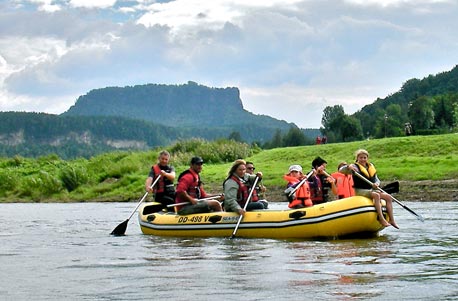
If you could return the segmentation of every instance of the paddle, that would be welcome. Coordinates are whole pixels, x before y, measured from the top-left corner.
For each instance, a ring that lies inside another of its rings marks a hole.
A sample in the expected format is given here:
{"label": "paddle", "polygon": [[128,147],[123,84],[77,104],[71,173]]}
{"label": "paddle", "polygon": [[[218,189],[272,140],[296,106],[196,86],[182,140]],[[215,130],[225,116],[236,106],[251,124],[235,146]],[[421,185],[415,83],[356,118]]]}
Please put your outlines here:
{"label": "paddle", "polygon": [[[246,210],[247,206],[249,203],[251,199],[253,193],[255,189],[255,187],[259,179],[259,178],[257,175],[253,184],[248,197],[244,206],[243,210],[247,211]],[[243,215],[240,215],[238,221],[234,230],[230,238],[232,239],[235,238],[236,233],[241,222],[243,218]]]}
{"label": "paddle", "polygon": [[[221,195],[216,195],[214,196],[209,197],[205,198],[199,199],[196,201],[201,201],[217,199],[221,197]],[[167,207],[174,207],[184,205],[190,204],[190,202],[183,202],[179,203],[171,204],[167,205]]]}
{"label": "paddle", "polygon": [[399,191],[399,183],[398,181],[394,181],[396,182],[389,183],[382,187],[382,188],[385,192],[391,194],[400,192]]}
{"label": "paddle", "polygon": [[304,179],[299,182],[289,194],[288,197],[290,197],[303,185],[314,172],[316,170],[312,169],[305,177]]}
{"label": "paddle", "polygon": [[[148,194],[148,190],[143,196],[137,205],[134,210],[131,214],[128,219],[118,225],[110,234],[116,236],[122,236],[124,235],[127,228],[128,223],[130,219],[147,196]],[[151,185],[150,188],[153,188],[160,178],[161,176],[162,175],[158,175],[158,176],[155,180]]]}
{"label": "paddle", "polygon": [[[420,221],[424,222],[424,218],[420,215],[416,213],[401,202],[391,195],[390,195],[395,202],[408,211],[412,214],[416,216]],[[353,173],[366,182],[371,185],[375,184],[373,183],[362,175],[360,173],[353,171]],[[384,193],[388,193],[379,187],[378,190],[379,190]]]}

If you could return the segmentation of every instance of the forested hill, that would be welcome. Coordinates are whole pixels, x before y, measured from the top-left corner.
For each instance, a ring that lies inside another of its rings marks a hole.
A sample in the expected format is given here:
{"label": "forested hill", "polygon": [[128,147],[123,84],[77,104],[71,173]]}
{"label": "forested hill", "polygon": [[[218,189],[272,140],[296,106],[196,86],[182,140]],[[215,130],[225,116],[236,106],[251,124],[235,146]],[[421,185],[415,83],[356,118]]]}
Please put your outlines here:
{"label": "forested hill", "polygon": [[353,115],[360,121],[363,134],[369,133],[370,136],[381,137],[386,136],[390,137],[399,136],[404,134],[404,125],[407,121],[412,124],[417,134],[431,134],[445,132],[458,125],[458,116],[453,116],[458,114],[458,65],[449,71],[442,72],[435,75],[430,75],[422,79],[410,79],[405,82],[399,91],[384,98],[379,98],[371,104],[365,106]]}
{"label": "forested hill", "polygon": [[129,87],[112,87],[93,90],[77,99],[76,103],[66,112],[60,115],[40,113],[10,112],[0,112],[0,156],[10,156],[19,155],[29,157],[35,157],[50,154],[56,154],[63,158],[87,157],[101,153],[118,149],[129,149],[142,150],[158,146],[167,146],[178,140],[196,138],[211,140],[223,138],[230,138],[250,143],[255,142],[259,145],[265,145],[280,134],[284,135],[292,130],[302,132],[311,140],[319,133],[318,129],[299,130],[296,125],[264,115],[256,115],[244,109],[237,88],[210,88],[190,82],[184,85],[160,85],[152,84]]}
{"label": "forested hill", "polygon": [[[239,130],[243,138],[245,132],[250,132],[250,128],[246,130],[239,125],[249,126],[255,126],[262,132],[258,132],[258,139],[265,140],[270,135],[265,135],[264,130],[270,129],[271,131],[277,129],[285,130],[294,125],[285,121],[281,121],[265,115],[256,115],[244,109],[240,97],[239,89],[234,87],[226,88],[211,88],[192,82],[182,85],[166,85],[152,84],[123,87],[110,87],[93,90],[77,99],[75,105],[61,115],[68,116],[84,115],[89,116],[119,116],[150,121],[160,124],[176,127],[197,127],[208,126],[220,128]],[[254,136],[247,134],[246,140],[257,140]]]}

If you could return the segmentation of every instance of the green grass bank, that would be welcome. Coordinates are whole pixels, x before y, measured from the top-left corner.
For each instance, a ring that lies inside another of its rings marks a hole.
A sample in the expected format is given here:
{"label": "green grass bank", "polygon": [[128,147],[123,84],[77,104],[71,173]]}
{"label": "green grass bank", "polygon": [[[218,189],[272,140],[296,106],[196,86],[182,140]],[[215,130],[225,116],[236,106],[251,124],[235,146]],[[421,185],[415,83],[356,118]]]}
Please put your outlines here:
{"label": "green grass bank", "polygon": [[[341,161],[354,162],[354,153],[357,149],[364,148],[370,153],[370,159],[375,165],[382,182],[401,181],[401,192],[397,195],[398,199],[407,200],[453,201],[458,199],[457,185],[458,171],[458,133],[445,135],[401,137],[343,143],[282,148],[267,150],[244,150],[242,157],[255,163],[256,170],[264,173],[263,181],[268,188],[267,196],[270,201],[283,201],[282,192],[286,182],[281,178],[291,164],[301,164],[305,172],[310,170],[312,160],[318,155],[328,162],[328,173],[334,172]],[[50,156],[34,159],[18,157],[0,159],[0,202],[79,202],[102,201],[137,201],[144,193],[144,182],[151,166],[155,163],[159,148],[146,152],[116,152],[104,154],[90,159],[62,160],[56,156]],[[222,184],[232,163],[206,163],[201,175],[207,191],[218,193],[222,191]],[[189,159],[194,155],[201,155],[210,148],[206,146],[202,149],[196,148],[190,151],[182,150],[172,154],[171,164],[175,166],[177,174],[188,168]]]}

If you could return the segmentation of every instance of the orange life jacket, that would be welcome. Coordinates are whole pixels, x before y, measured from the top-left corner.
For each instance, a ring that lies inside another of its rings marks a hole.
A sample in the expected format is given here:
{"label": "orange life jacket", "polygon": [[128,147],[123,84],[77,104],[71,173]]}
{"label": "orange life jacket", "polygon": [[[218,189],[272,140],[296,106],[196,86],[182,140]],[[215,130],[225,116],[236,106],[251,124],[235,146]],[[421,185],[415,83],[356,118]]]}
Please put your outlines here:
{"label": "orange life jacket", "polygon": [[[309,207],[313,205],[312,201],[310,198],[310,189],[309,185],[307,181],[306,181],[296,190],[295,195],[296,196],[288,205],[289,208],[293,208],[298,205],[302,205],[306,207]],[[284,179],[288,182],[287,187],[290,187],[299,184],[300,180],[295,177],[287,175],[284,175]]]}
{"label": "orange life jacket", "polygon": [[356,195],[355,194],[353,186],[353,179],[351,175],[346,175],[339,172],[335,172],[330,175],[336,180],[336,184],[338,192],[338,197],[339,199],[346,198]]}

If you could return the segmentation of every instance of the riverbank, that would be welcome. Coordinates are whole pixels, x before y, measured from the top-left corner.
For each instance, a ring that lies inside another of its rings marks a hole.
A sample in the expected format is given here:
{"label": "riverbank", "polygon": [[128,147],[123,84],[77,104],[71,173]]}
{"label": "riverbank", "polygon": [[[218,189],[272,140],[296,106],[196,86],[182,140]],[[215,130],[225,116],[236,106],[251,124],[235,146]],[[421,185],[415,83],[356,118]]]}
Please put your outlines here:
{"label": "riverbank", "polygon": [[[399,181],[400,185],[400,192],[394,195],[399,201],[430,201],[435,202],[458,201],[458,179],[447,179],[434,181],[430,180],[418,181]],[[23,200],[11,198],[1,200],[0,203],[67,203],[90,202],[137,202],[144,193],[139,191],[138,198],[125,198],[121,196],[102,197],[98,198],[84,200],[60,199],[50,198],[37,200],[33,201],[29,200]],[[286,201],[283,192],[285,187],[281,186],[269,186],[266,195],[266,200],[277,202]],[[212,194],[221,193],[219,186],[214,186],[209,183],[207,190],[208,193]],[[147,200],[148,201],[152,201],[152,195]]]}
{"label": "riverbank", "polygon": [[[274,201],[285,201],[283,193],[286,184],[283,177],[290,164],[301,164],[305,171],[310,170],[310,162],[319,155],[327,160],[329,173],[335,171],[342,159],[352,163],[354,150],[362,148],[367,149],[371,155],[380,177],[385,183],[396,179],[402,181],[400,191],[397,195],[398,200],[415,201],[451,201],[458,200],[457,184],[458,174],[456,167],[458,163],[458,134],[453,134],[432,136],[413,136],[320,145],[280,148],[265,150],[253,149],[250,154],[234,153],[230,159],[212,161],[211,153],[206,155],[202,149],[192,149],[185,153],[171,147],[171,163],[175,168],[177,175],[189,168],[189,159],[196,154],[202,155],[206,163],[202,171],[202,180],[205,184],[205,190],[210,193],[221,193],[223,181],[231,167],[234,158],[242,157],[255,163],[257,169],[263,173],[263,183],[268,189],[266,199]],[[120,152],[108,153],[89,159],[81,159],[69,161],[62,160],[56,156],[33,159],[16,157],[0,159],[0,202],[34,202],[137,202],[144,193],[144,183],[151,166],[151,162],[155,162],[158,151],[150,152]],[[218,149],[217,154],[226,152]],[[235,148],[228,144],[227,149]]]}

